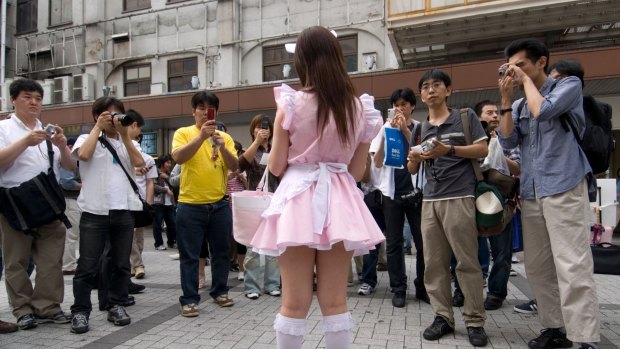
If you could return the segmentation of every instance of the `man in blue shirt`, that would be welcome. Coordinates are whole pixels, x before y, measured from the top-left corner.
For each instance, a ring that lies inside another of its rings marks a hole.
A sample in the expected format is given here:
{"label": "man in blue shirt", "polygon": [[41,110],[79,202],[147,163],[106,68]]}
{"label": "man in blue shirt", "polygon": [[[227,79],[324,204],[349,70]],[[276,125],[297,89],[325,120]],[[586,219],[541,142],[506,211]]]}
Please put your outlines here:
{"label": "man in blue shirt", "polygon": [[[521,198],[525,264],[528,279],[538,302],[539,318],[544,329],[540,336],[528,342],[529,348],[567,348],[572,346],[572,341],[581,342],[581,348],[595,348],[600,337],[599,330],[600,325],[598,303],[593,276],[593,265],[588,239],[591,222],[586,176],[591,172],[590,166],[573,133],[564,129],[560,119],[567,116],[582,136],[586,127],[582,103],[582,86],[578,77],[569,77],[556,81],[546,74],[549,58],[549,51],[543,43],[534,39],[521,39],[513,42],[504,50],[508,62],[501,67],[507,69],[499,81],[499,88],[501,96],[500,125],[500,143],[505,148],[521,147]],[[521,87],[525,94],[525,103],[520,99],[513,102],[513,93],[515,85]]]}

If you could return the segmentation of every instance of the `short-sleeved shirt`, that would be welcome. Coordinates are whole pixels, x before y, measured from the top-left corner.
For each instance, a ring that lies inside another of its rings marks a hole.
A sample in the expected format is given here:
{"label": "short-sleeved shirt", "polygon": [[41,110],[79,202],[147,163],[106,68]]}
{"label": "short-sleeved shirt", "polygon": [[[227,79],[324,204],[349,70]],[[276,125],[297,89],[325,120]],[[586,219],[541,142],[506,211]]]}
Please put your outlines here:
{"label": "short-sleeved shirt", "polygon": [[[34,146],[30,146],[16,158],[12,165],[4,169],[0,170],[0,187],[10,188],[18,186],[22,183],[31,179],[43,172],[47,172],[50,166],[48,158],[48,151],[46,141]],[[0,148],[7,147],[20,140],[34,130],[42,130],[42,123],[37,119],[34,129],[28,128],[15,114],[11,114],[11,116],[7,119],[0,121]],[[56,146],[52,144],[52,149],[54,153],[53,161],[54,173],[59,180],[60,158],[60,149]]]}
{"label": "short-sleeved shirt", "polygon": [[[181,203],[196,204],[208,204],[216,202],[222,199],[226,194],[228,169],[220,154],[214,162],[212,159],[214,148],[210,141],[206,140],[192,157],[182,165],[180,184],[180,192],[178,201]],[[194,125],[177,129],[174,135],[172,149],[173,152],[189,143],[193,139],[199,135],[201,129]],[[236,154],[236,150],[234,146],[234,142],[231,136],[221,131],[218,131],[219,135],[224,138],[225,143],[224,145],[230,154]]]}
{"label": "short-sleeved shirt", "polygon": [[[456,156],[450,156],[446,155],[427,162],[425,168],[425,176],[427,181],[423,191],[424,195],[424,201],[430,201],[474,197],[476,179],[470,159]],[[467,146],[459,109],[449,109],[450,115],[443,124],[436,126],[432,125],[427,119],[423,122],[421,134],[422,142],[435,137],[444,144],[456,146]],[[478,118],[472,109],[468,109],[471,137],[474,143],[488,139]]]}

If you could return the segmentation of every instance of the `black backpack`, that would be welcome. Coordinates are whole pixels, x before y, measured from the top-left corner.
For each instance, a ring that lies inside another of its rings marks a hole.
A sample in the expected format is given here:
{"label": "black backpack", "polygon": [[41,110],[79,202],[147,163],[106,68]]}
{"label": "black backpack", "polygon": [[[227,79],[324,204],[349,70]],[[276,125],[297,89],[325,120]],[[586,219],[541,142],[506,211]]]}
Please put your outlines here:
{"label": "black backpack", "polygon": [[[593,96],[583,96],[583,106],[585,118],[585,131],[582,138],[579,137],[578,131],[567,114],[560,115],[560,121],[562,126],[566,132],[572,131],[587,159],[592,169],[593,174],[596,174],[608,171],[611,154],[614,149],[614,140],[612,134],[612,108],[609,104],[598,101]],[[526,99],[524,97],[517,109],[519,115],[520,115]],[[550,92],[555,88],[557,81],[551,87]]]}

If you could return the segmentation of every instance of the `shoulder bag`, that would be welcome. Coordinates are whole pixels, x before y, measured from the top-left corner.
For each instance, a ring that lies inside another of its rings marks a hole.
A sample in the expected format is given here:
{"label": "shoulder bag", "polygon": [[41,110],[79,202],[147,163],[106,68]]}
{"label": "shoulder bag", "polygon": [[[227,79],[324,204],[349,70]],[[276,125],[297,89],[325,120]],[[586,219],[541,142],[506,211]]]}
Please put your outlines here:
{"label": "shoulder bag", "polygon": [[137,185],[133,179],[124,167],[116,151],[112,145],[107,141],[103,135],[99,137],[99,141],[109,150],[112,155],[126,175],[131,185],[134,192],[139,198],[142,203],[142,207],[143,207],[141,211],[132,211],[134,218],[134,227],[137,228],[145,227],[153,224],[153,210],[152,206],[147,203],[141,196]]}
{"label": "shoulder bag", "polygon": [[49,168],[47,172],[41,172],[40,174],[16,187],[10,188],[0,188],[1,213],[5,216],[10,226],[14,229],[38,237],[37,228],[50,223],[56,220],[61,220],[67,228],[72,227],[65,214],[66,205],[63,192],[58,182],[53,169],[53,158],[54,154],[51,141],[46,138],[47,152],[49,163]]}
{"label": "shoulder bag", "polygon": [[256,189],[257,190],[248,190],[232,193],[233,236],[236,241],[242,245],[249,246],[257,230],[262,217],[262,213],[269,207],[273,194],[269,192],[268,179],[269,168],[267,167]]}

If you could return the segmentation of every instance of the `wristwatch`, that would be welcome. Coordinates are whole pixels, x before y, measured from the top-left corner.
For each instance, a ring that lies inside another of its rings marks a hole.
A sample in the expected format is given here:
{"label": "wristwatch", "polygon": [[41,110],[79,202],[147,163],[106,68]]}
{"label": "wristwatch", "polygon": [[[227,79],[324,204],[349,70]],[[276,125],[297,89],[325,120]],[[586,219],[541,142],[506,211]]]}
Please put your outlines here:
{"label": "wristwatch", "polygon": [[448,152],[447,153],[448,156],[454,156],[455,154],[455,149],[454,145],[450,145],[450,148]]}

